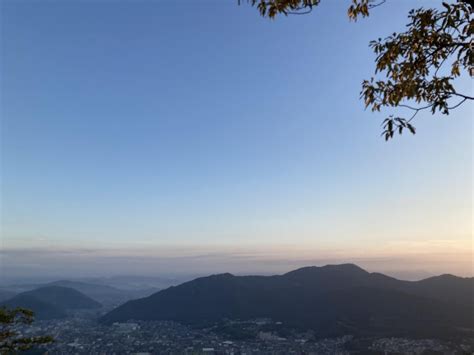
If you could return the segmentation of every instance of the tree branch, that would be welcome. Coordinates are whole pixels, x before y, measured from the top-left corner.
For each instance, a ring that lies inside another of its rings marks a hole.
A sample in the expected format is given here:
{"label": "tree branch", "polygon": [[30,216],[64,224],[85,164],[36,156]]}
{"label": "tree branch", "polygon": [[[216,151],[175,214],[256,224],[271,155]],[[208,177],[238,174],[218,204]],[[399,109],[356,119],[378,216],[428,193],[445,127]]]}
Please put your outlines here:
{"label": "tree branch", "polygon": [[383,0],[378,3],[376,4],[369,4],[368,7],[370,9],[383,5],[386,1],[387,0]]}
{"label": "tree branch", "polygon": [[462,97],[462,98],[470,100],[474,100],[474,97],[466,95],[465,95],[455,92],[450,93],[456,96]]}

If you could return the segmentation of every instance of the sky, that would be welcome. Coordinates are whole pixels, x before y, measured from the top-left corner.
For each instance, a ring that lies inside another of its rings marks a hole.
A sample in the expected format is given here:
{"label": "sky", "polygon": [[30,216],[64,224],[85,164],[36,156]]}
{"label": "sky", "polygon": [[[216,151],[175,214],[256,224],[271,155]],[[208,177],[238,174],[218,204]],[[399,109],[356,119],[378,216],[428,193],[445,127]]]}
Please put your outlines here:
{"label": "sky", "polygon": [[[1,266],[3,277],[42,275],[53,276],[136,273],[283,272],[297,266],[354,261],[372,271],[383,271],[408,278],[447,272],[465,276],[473,276],[472,211],[472,104],[464,105],[448,116],[417,115],[415,136],[406,134],[386,143],[380,136],[383,116],[366,110],[359,97],[362,80],[373,75],[375,57],[368,46],[369,41],[404,29],[413,1],[390,1],[374,10],[368,19],[350,22],[345,14],[350,1],[324,1],[311,15],[283,17],[273,21],[261,18],[254,7],[232,1],[171,1],[1,0]],[[464,77],[458,85],[472,94],[472,82]],[[434,2],[418,2],[432,7]]]}

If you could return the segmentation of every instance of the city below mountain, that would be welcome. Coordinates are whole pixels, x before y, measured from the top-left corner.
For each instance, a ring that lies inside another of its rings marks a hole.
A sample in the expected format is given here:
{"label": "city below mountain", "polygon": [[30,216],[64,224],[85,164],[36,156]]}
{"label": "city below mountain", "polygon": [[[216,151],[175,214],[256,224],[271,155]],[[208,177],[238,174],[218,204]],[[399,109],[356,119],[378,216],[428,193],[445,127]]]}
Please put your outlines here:
{"label": "city below mountain", "polygon": [[236,276],[226,273],[199,278],[174,287],[170,287],[145,298],[130,301],[104,315],[100,320],[103,324],[133,320],[168,320],[197,325],[215,324],[224,320],[245,320],[259,318],[270,318],[288,327],[313,330],[322,336],[335,336],[348,333],[361,335],[368,334],[390,335],[445,336],[473,331],[473,304],[474,278],[462,278],[450,275],[444,275],[414,282],[398,280],[378,273],[370,273],[353,264],[344,264],[319,267],[306,267],[279,276]]}
{"label": "city below mountain", "polygon": [[265,318],[281,324],[280,328],[315,331],[321,337],[339,336],[343,334],[439,337],[455,335],[474,334],[473,314],[474,278],[462,278],[447,274],[418,281],[403,281],[377,273],[370,273],[353,264],[301,268],[282,275],[268,276],[237,276],[227,273],[203,277],[152,293],[154,289],[124,290],[107,285],[65,280],[41,285],[24,292],[2,289],[2,299],[0,306],[25,308],[34,310],[36,320],[63,319],[79,312],[88,312],[104,326],[117,322],[138,321],[174,321],[200,327],[215,326],[224,323]]}

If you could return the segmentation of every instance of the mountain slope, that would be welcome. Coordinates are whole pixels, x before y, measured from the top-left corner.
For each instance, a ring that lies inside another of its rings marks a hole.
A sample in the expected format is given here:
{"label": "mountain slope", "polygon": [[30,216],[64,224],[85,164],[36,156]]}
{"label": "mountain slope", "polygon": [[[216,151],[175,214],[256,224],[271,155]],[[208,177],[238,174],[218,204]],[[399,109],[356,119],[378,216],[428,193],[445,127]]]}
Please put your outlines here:
{"label": "mountain slope", "polygon": [[132,298],[127,292],[110,286],[104,285],[87,283],[78,281],[61,280],[47,284],[50,286],[58,286],[72,288],[103,304],[120,304],[126,302]]}
{"label": "mountain slope", "polygon": [[60,280],[48,284],[45,286],[58,286],[72,288],[97,301],[104,305],[118,305],[132,299],[148,296],[157,291],[158,290],[123,290],[111,286],[78,281]]}
{"label": "mountain slope", "polygon": [[24,292],[20,295],[32,297],[43,302],[48,303],[65,310],[82,309],[87,309],[100,308],[101,304],[87,296],[76,290],[71,288],[58,286],[45,286],[30,291]]}
{"label": "mountain slope", "polygon": [[66,317],[66,311],[54,305],[47,302],[42,301],[34,297],[29,295],[20,294],[8,300],[0,303],[0,307],[15,308],[25,308],[34,311],[35,315],[35,319],[40,320],[45,320],[62,318]]}
{"label": "mountain slope", "polygon": [[[424,282],[417,283],[401,281],[378,274],[372,274],[354,265],[346,264],[321,267],[311,267],[299,269],[280,276],[234,276],[230,274],[215,275],[194,280],[156,293],[149,297],[128,302],[105,315],[101,321],[107,323],[131,319],[144,320],[172,320],[184,322],[215,322],[225,318],[234,319],[250,319],[260,317],[269,317],[295,327],[313,328],[321,332],[332,333],[344,332],[349,329],[363,331],[384,331],[392,334],[408,332],[416,328],[428,333],[439,333],[458,326],[473,328],[471,315],[472,303],[461,302],[454,304],[446,302],[447,297],[441,293],[430,294],[441,288],[434,279],[428,288]],[[463,289],[473,285],[472,280],[459,279]]]}
{"label": "mountain slope", "polygon": [[442,275],[423,280],[413,283],[406,287],[406,291],[423,296],[433,295],[437,299],[459,305],[472,305],[474,302],[474,278],[463,278],[450,275]]}
{"label": "mountain slope", "polygon": [[21,293],[6,301],[0,303],[0,306],[5,306],[11,308],[20,307],[29,309],[34,311],[37,319],[48,319],[61,318],[65,317],[68,311],[82,309],[93,309],[100,308],[101,304],[86,296],[76,290],[70,288],[55,286],[48,286]]}
{"label": "mountain slope", "polygon": [[17,293],[9,290],[1,289],[0,290],[0,302],[5,301],[14,297]]}

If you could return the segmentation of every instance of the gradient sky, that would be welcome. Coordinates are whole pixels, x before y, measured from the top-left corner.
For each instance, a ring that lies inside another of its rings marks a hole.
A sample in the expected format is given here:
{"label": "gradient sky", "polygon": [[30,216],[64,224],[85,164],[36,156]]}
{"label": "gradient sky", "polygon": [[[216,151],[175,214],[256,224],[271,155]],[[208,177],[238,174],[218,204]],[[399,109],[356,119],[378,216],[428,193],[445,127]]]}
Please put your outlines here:
{"label": "gradient sky", "polygon": [[[382,115],[365,111],[359,95],[361,81],[373,75],[374,59],[367,42],[403,29],[413,1],[390,1],[373,11],[369,19],[349,23],[346,13],[349,1],[324,1],[311,15],[265,20],[250,6],[237,6],[236,1],[47,1],[1,0],[2,221],[2,269],[11,273],[52,272],[76,258],[69,271],[85,272],[82,254],[94,252],[97,269],[119,274],[123,256],[140,264],[139,271],[149,265],[140,261],[172,255],[199,255],[203,273],[226,264],[230,255],[252,252],[255,271],[276,270],[268,260],[300,260],[294,265],[321,260],[377,260],[379,270],[414,268],[421,270],[472,275],[472,106],[465,105],[448,117],[417,116],[417,136],[404,135],[386,143],[380,136]],[[227,271],[251,271],[245,258]],[[470,78],[458,84],[472,94]],[[208,257],[210,252],[220,254],[220,264]],[[113,257],[106,268],[103,256]]]}

